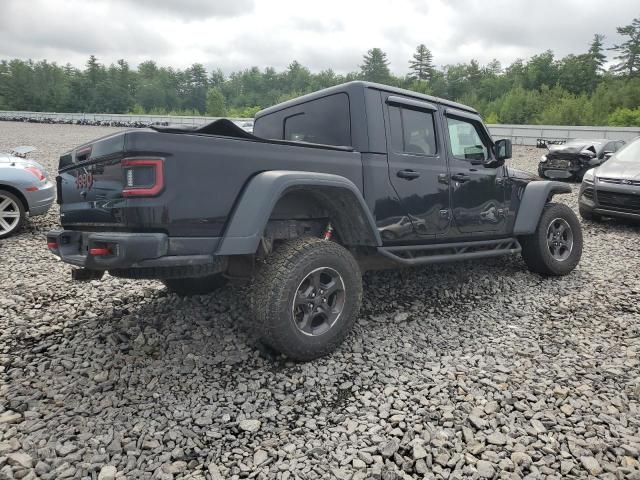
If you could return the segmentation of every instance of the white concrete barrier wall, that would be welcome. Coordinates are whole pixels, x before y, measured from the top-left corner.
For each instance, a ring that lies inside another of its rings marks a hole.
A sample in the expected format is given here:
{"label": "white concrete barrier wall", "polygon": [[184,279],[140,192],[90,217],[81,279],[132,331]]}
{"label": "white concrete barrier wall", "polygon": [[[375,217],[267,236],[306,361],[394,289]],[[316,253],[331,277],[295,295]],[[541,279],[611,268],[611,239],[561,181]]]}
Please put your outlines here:
{"label": "white concrete barrier wall", "polygon": [[[569,126],[492,124],[487,126],[494,139],[510,138],[514,145],[526,145],[535,146],[537,139],[542,138],[552,140],[565,140],[569,138],[604,138],[628,141],[640,135],[640,127]],[[126,122],[140,122],[148,124],[159,122],[166,122],[171,124],[197,126],[205,124],[215,120],[220,117],[187,116],[139,115],[117,114],[67,113],[16,111],[0,111],[0,118],[15,117],[40,120],[77,121]],[[254,120],[249,118],[230,118],[241,126],[248,127]]]}
{"label": "white concrete barrier wall", "polygon": [[511,139],[514,145],[523,145],[536,146],[536,140],[540,138],[550,140],[565,140],[571,138],[604,138],[608,139],[629,141],[636,137],[640,136],[640,127],[613,127],[591,126],[560,126],[538,125],[512,125],[494,124],[488,126],[490,132],[494,139],[505,138]]}

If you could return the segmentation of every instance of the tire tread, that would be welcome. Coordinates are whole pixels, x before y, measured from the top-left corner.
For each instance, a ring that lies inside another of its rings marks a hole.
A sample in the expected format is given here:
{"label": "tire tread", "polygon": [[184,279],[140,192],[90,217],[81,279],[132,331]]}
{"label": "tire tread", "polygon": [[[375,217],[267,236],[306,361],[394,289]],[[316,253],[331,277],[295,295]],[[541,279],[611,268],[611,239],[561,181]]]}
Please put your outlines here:
{"label": "tire tread", "polygon": [[[312,237],[302,237],[284,243],[267,257],[264,263],[258,270],[252,281],[250,306],[253,318],[262,340],[268,345],[295,360],[306,361],[326,355],[337,348],[347,335],[356,319],[362,299],[362,289],[359,267],[354,257],[342,246],[334,242]],[[284,286],[291,281],[291,273],[302,262],[310,262],[328,255],[346,261],[356,276],[355,309],[347,317],[339,333],[323,345],[310,351],[303,346],[290,341],[282,333],[273,319],[282,314],[279,310],[278,300],[284,293]]]}

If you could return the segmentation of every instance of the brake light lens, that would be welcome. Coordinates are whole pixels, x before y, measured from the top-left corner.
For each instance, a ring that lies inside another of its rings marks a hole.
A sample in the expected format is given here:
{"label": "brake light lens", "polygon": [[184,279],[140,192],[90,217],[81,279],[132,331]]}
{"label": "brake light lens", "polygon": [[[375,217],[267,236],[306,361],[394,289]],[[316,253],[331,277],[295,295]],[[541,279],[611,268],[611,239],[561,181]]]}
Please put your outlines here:
{"label": "brake light lens", "polygon": [[45,181],[46,180],[46,176],[42,170],[34,166],[28,166],[24,167],[24,169],[32,174],[41,182]]}
{"label": "brake light lens", "polygon": [[145,197],[158,195],[164,188],[164,178],[163,159],[157,158],[130,158],[122,160],[121,165],[124,172],[124,176],[125,186],[122,193],[124,197],[128,197],[145,196]]}

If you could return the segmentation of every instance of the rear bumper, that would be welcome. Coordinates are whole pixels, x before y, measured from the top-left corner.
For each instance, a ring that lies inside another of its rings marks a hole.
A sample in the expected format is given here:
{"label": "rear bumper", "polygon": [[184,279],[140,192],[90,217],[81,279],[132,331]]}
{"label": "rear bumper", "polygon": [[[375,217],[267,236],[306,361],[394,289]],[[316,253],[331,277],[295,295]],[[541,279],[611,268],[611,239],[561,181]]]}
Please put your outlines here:
{"label": "rear bumper", "polygon": [[29,208],[29,216],[32,217],[46,214],[55,200],[55,185],[47,180],[47,183],[36,191],[25,193]]}
{"label": "rear bumper", "polygon": [[[187,275],[189,268],[211,274],[220,264],[220,258],[213,255],[219,243],[219,238],[170,237],[163,233],[151,233],[87,232],[68,230],[56,230],[47,233],[47,241],[51,252],[59,257],[65,262],[82,268],[105,271],[133,270],[148,271],[148,278],[172,276],[171,269],[178,268]],[[154,276],[152,270],[156,270],[158,274]]]}

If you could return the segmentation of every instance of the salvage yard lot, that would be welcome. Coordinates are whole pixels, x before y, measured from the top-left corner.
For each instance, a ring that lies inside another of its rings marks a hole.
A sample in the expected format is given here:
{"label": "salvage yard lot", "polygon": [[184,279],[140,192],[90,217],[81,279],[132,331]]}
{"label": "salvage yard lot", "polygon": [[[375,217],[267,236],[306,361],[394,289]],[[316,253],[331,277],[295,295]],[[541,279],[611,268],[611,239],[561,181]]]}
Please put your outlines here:
{"label": "salvage yard lot", "polygon": [[[102,282],[71,283],[70,268],[47,252],[44,233],[58,223],[55,206],[47,217],[34,218],[18,236],[0,241],[0,478],[94,478],[107,465],[113,465],[121,478],[262,478],[266,479],[365,478],[530,478],[640,478],[640,225],[617,222],[583,223],[585,247],[580,266],[567,277],[544,279],[527,271],[519,256],[390,272],[370,272],[364,277],[364,306],[354,332],[335,354],[311,363],[298,364],[262,357],[255,347],[242,289],[186,299],[168,294],[160,282],[124,280],[106,276]],[[1,122],[0,151],[24,144],[37,146],[36,158],[53,176],[60,152],[118,128]],[[535,173],[541,151],[517,146],[509,165]],[[555,197],[577,210],[576,184],[571,195]]]}

